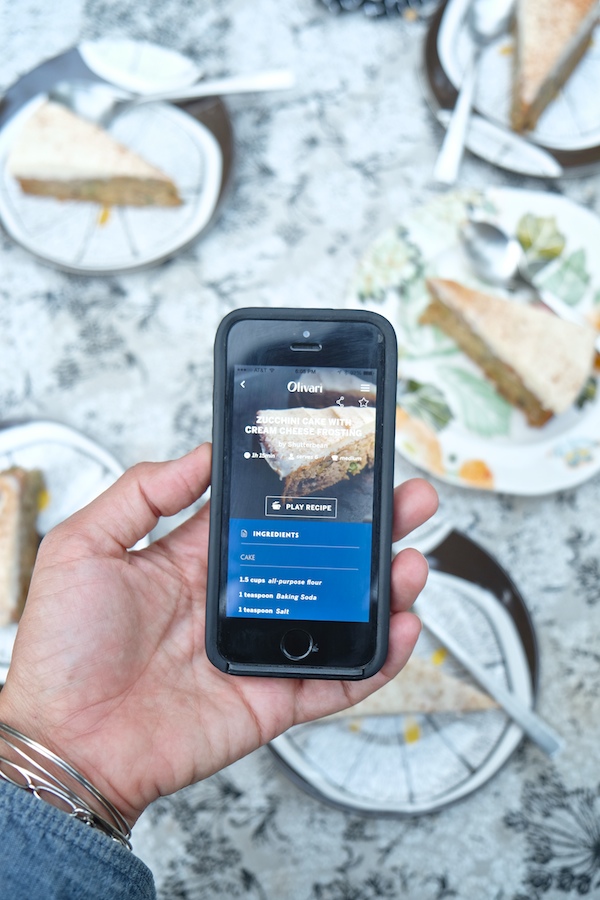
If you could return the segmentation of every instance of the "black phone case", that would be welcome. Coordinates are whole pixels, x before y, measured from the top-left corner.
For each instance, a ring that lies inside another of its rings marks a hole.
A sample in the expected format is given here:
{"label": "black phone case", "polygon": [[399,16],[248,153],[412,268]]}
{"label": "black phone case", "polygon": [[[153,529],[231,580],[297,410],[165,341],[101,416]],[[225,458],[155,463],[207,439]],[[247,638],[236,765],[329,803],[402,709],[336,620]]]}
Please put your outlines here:
{"label": "black phone case", "polygon": [[[395,332],[388,320],[367,310],[244,308],[232,312],[223,319],[217,331],[214,348],[213,434],[211,498],[205,637],[207,656],[218,669],[231,675],[244,675],[345,680],[361,680],[376,674],[384,663],[388,653],[390,581],[393,503],[393,480],[397,368],[397,346]],[[227,365],[226,353],[228,333],[234,324],[251,319],[306,321],[354,321],[375,324],[385,336],[383,431],[381,461],[381,492],[379,541],[378,606],[375,654],[367,664],[350,667],[295,665],[288,661],[280,665],[236,663],[224,657],[218,647],[220,570],[221,549],[220,538],[223,522],[223,482],[226,452],[225,439],[225,415],[219,412],[225,410]]]}

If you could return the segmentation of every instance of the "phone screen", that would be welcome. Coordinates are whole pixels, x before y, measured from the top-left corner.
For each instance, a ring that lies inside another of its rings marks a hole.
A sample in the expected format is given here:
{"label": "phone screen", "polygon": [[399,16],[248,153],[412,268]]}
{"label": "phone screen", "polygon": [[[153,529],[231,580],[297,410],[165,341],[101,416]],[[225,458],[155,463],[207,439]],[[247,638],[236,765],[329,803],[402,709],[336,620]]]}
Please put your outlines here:
{"label": "phone screen", "polygon": [[236,365],[233,369],[230,463],[229,524],[227,564],[226,615],[233,618],[359,622],[369,622],[371,596],[377,370],[366,368]]}
{"label": "phone screen", "polygon": [[393,449],[397,360],[395,334],[384,318],[364,310],[328,310],[244,309],[230,313],[220,326],[215,343],[215,373],[212,488],[206,626],[206,645],[209,658],[222,671],[238,674],[351,679],[370,677],[382,664],[387,654],[393,501]]}

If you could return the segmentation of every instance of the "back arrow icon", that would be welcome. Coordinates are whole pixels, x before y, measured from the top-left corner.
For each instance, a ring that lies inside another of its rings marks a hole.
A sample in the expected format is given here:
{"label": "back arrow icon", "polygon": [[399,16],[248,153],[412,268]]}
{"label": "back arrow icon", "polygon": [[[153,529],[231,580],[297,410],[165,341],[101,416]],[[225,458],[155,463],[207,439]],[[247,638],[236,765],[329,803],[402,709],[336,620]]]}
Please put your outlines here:
{"label": "back arrow icon", "polygon": [[242,380],[240,383],[240,387],[245,388],[245,384],[246,384],[245,380]]}

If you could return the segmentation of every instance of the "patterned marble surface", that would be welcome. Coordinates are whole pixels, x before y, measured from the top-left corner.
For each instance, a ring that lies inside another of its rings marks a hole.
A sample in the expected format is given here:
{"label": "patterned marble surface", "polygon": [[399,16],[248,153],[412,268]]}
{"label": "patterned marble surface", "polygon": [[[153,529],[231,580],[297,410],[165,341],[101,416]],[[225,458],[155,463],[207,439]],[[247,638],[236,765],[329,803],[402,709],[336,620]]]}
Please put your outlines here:
{"label": "patterned marble surface", "polygon": [[[316,0],[283,4],[276,0],[192,2],[185,0],[67,0],[60,4],[0,1],[0,91],[33,66],[84,38],[112,35],[157,41],[190,55],[209,75],[291,65],[298,75],[298,88],[290,94],[229,99],[238,155],[230,193],[211,231],[173,261],[145,272],[100,278],[70,276],[43,265],[0,233],[0,419],[51,418],[80,429],[128,465],[145,458],[164,459],[210,437],[213,334],[219,320],[229,309],[246,305],[341,305],[350,276],[365,246],[402,213],[436,193],[430,176],[442,134],[426,108],[418,78],[426,25],[392,18],[373,21],[358,13],[334,17]],[[134,848],[154,871],[161,900],[232,897],[266,900],[370,900],[374,898],[530,900],[600,894],[600,801],[597,748],[600,737],[600,659],[596,636],[600,623],[600,476],[572,491],[529,500],[439,485],[443,515],[496,556],[525,596],[537,629],[541,663],[539,709],[567,739],[565,752],[551,762],[527,741],[485,788],[453,807],[415,820],[368,818],[328,807],[302,792],[278,769],[268,749],[261,750],[209,780],[156,803],[135,826]],[[597,175],[545,184],[512,176],[468,155],[460,176],[465,186],[509,185],[558,191],[600,213]],[[415,472],[404,463],[403,476]]]}

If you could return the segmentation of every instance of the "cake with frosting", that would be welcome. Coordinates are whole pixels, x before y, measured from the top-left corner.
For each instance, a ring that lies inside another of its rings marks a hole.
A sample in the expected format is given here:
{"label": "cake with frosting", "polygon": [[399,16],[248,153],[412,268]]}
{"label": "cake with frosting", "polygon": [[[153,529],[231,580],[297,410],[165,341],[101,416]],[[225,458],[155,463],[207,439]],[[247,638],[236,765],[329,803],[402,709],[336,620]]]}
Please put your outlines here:
{"label": "cake with frosting", "polygon": [[507,401],[524,412],[529,425],[540,427],[553,416],[563,413],[577,400],[589,377],[594,366],[596,333],[593,328],[565,321],[543,309],[470,289],[455,281],[433,278],[426,281],[432,299],[421,317],[420,322],[437,326],[456,342],[466,355],[479,366]]}
{"label": "cake with frosting", "polygon": [[175,184],[166,174],[114,139],[107,131],[92,123],[79,117],[60,104],[49,101],[43,103],[25,122],[16,137],[9,154],[7,165],[9,174],[17,180],[24,193],[61,200],[87,201],[109,206],[178,206],[182,202]]}
{"label": "cake with frosting", "polygon": [[282,497],[299,497],[311,495],[357,475],[374,465],[376,410],[368,405],[363,406],[311,408],[297,407],[281,410],[261,410],[257,414],[260,444],[266,460],[284,483]]}
{"label": "cake with frosting", "polygon": [[520,132],[534,128],[540,116],[568,79],[589,46],[592,32],[598,20],[599,0],[517,0],[515,16],[515,47],[511,123],[513,128]]}
{"label": "cake with frosting", "polygon": [[44,489],[44,481],[41,472],[34,470],[28,471],[17,466],[0,472],[0,627],[19,620],[24,606],[40,540],[36,527],[41,495]]}

